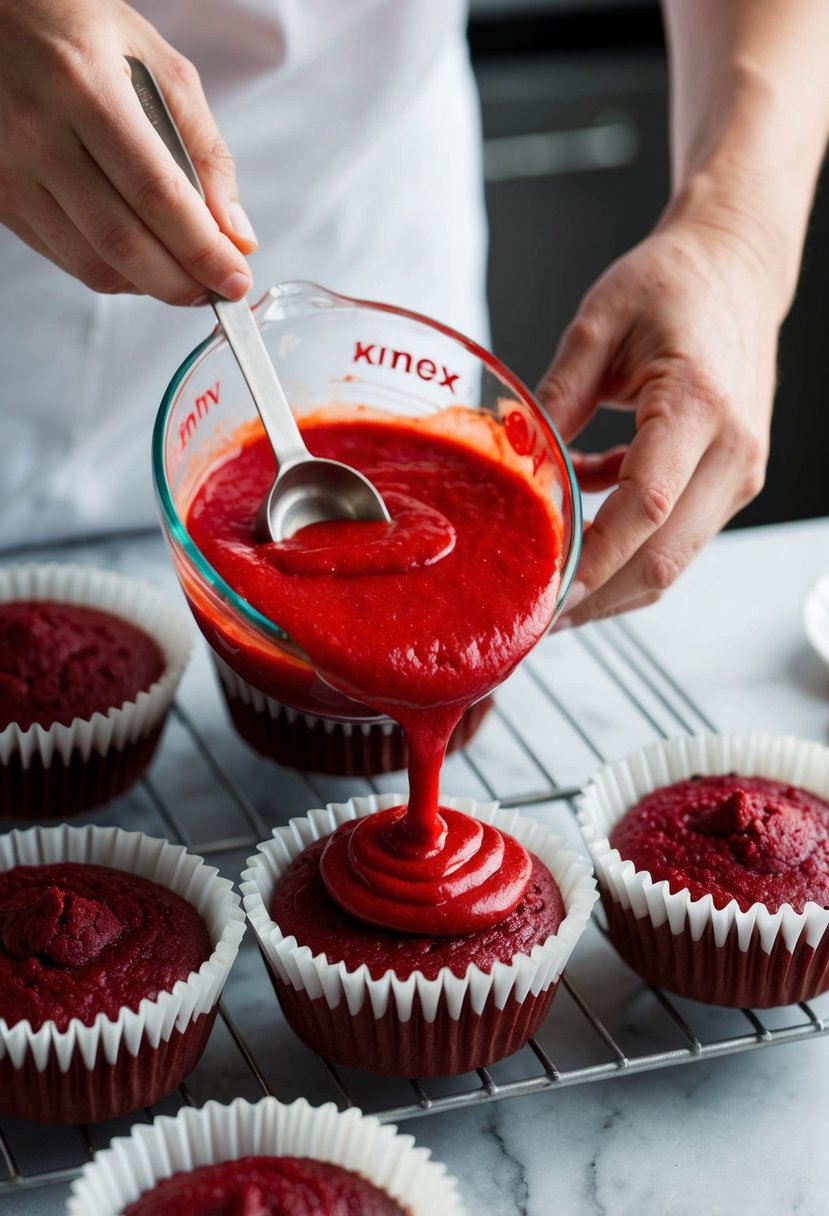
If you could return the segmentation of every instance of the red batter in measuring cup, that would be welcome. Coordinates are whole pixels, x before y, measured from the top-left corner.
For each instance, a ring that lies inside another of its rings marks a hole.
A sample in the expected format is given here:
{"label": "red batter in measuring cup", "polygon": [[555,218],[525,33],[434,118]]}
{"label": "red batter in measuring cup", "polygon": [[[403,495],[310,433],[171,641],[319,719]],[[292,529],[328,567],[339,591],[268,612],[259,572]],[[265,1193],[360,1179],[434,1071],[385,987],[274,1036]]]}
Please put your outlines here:
{"label": "red batter in measuring cup", "polygon": [[366,472],[384,495],[393,517],[391,524],[320,524],[282,545],[258,544],[253,525],[259,503],[273,476],[273,459],[221,341],[195,351],[171,385],[156,428],[155,454],[160,503],[178,573],[200,626],[223,663],[261,694],[297,711],[360,723],[394,718],[408,739],[410,795],[407,813],[384,813],[333,839],[323,871],[352,911],[379,924],[422,926],[451,870],[452,904],[468,924],[494,923],[519,901],[529,872],[527,855],[496,832],[471,829],[464,816],[438,811],[438,780],[447,741],[462,715],[494,689],[547,630],[572,578],[579,535],[578,498],[569,463],[551,425],[527,390],[484,351],[435,323],[396,310],[343,299],[308,285],[289,285],[272,293],[258,310],[265,337],[312,452],[342,460]]}

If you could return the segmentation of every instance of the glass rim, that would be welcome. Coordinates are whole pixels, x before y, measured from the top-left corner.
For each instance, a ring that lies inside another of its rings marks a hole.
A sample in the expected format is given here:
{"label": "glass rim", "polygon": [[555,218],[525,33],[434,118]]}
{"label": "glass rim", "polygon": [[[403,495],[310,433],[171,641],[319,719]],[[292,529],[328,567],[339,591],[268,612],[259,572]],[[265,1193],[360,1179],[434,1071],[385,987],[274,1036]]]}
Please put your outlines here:
{"label": "glass rim", "polygon": [[[554,620],[560,612],[573,581],[581,550],[583,527],[581,493],[567,448],[543,405],[524,383],[493,354],[455,329],[423,314],[393,305],[344,295],[307,280],[290,280],[270,288],[252,308],[257,313],[279,297],[315,292],[337,304],[389,313],[414,321],[452,339],[477,358],[524,402],[535,409],[550,432],[564,486],[569,497],[570,523],[569,545],[561,570]],[[281,645],[286,644],[303,657],[303,653],[286,631],[239,595],[215,569],[194,543],[175,507],[164,467],[164,444],[168,420],[181,384],[200,358],[213,346],[218,348],[227,341],[218,326],[185,357],[174,373],[164,393],[156,416],[151,440],[153,483],[162,518],[170,536],[183,551],[198,577],[231,606],[245,622]]]}

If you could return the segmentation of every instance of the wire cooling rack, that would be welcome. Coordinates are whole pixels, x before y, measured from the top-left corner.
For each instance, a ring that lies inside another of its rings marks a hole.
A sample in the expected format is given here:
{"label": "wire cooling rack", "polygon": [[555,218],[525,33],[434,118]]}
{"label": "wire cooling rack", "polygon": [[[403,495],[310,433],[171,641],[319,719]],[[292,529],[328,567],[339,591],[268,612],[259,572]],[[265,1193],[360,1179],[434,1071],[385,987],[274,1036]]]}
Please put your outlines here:
{"label": "wire cooling rack", "polygon": [[[46,1129],[13,1120],[0,1123],[0,1196],[68,1180],[102,1147],[137,1120],[207,1101],[274,1094],[288,1102],[302,1093],[313,1102],[332,1100],[396,1123],[435,1112],[566,1087],[822,1035],[829,1029],[829,1004],[824,1000],[767,1011],[715,1009],[677,998],[644,984],[624,965],[606,941],[599,911],[576,949],[549,1016],[536,1039],[511,1059],[463,1077],[428,1081],[379,1079],[334,1066],[309,1052],[285,1025],[250,930],[234,966],[205,1056],[187,1082],[155,1108],[112,1124]],[[581,848],[572,812],[576,790],[599,764],[654,740],[715,727],[624,622],[610,622],[546,639],[499,690],[494,708],[469,746],[446,761],[443,792],[494,798],[554,825],[573,847]],[[357,794],[404,788],[402,774],[369,782],[306,775],[279,768],[255,755],[238,740],[226,719],[208,659],[200,646],[187,672],[160,749],[147,777],[116,805],[87,818],[167,836],[210,858],[227,876],[237,879],[255,845],[270,834],[271,827],[316,806]]]}

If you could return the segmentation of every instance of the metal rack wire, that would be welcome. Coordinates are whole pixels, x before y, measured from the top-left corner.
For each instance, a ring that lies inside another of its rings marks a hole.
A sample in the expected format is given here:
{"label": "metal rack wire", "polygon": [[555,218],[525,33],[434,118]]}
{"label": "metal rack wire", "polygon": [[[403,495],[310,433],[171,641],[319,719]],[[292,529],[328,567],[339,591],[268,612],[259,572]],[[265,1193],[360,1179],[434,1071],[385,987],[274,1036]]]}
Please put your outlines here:
{"label": "metal rack wire", "polygon": [[[353,1105],[394,1123],[436,1112],[627,1075],[813,1037],[829,1031],[829,1007],[823,1000],[779,1010],[717,1010],[669,996],[634,977],[606,943],[599,912],[578,947],[541,1034],[512,1059],[464,1077],[435,1081],[374,1079],[333,1066],[301,1048],[285,1024],[249,933],[230,978],[204,1061],[178,1092],[142,1115],[146,1119],[215,1097],[228,1101],[236,1092],[250,1098],[273,1093],[287,1101],[303,1092],[313,1101],[335,1100],[342,1108]],[[715,727],[625,623],[610,622],[542,643],[499,692],[496,705],[476,739],[446,763],[445,792],[472,793],[547,819],[575,844],[572,801],[581,783],[599,763],[647,741]],[[246,750],[226,725],[203,654],[199,656],[184,682],[158,758],[139,788],[121,802],[106,819],[183,842],[236,878],[253,846],[268,836],[273,823],[349,794],[400,788],[401,775],[369,782],[344,781],[281,771]],[[135,1116],[112,1124],[46,1130],[8,1121],[0,1124],[0,1196],[67,1181],[102,1146],[136,1120]]]}

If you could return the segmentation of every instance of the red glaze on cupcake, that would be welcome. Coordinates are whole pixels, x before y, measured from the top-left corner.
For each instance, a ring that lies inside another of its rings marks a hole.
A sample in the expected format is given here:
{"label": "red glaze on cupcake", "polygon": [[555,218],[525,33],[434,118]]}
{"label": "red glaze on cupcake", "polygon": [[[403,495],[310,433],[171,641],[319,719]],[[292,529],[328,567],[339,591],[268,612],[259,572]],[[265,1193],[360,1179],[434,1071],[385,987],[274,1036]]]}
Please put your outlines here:
{"label": "red glaze on cupcake", "polygon": [[87,719],[97,712],[104,713],[133,699],[157,680],[165,668],[165,659],[157,643],[140,629],[113,614],[80,605],[47,601],[17,601],[0,603],[0,730],[14,723],[24,731],[37,722],[47,728],[55,723],[70,725],[75,718]]}
{"label": "red glaze on cupcake", "polygon": [[566,913],[559,889],[543,862],[529,853],[531,873],[522,896],[514,909],[495,924],[477,931],[436,934],[405,933],[374,927],[346,913],[329,894],[320,873],[320,860],[327,842],[321,839],[304,850],[290,865],[277,882],[268,911],[285,936],[293,935],[299,944],[308,946],[314,955],[324,954],[330,962],[343,962],[350,971],[364,963],[375,980],[391,969],[402,981],[415,971],[433,980],[444,965],[461,979],[470,965],[475,965],[489,973],[496,962],[511,963],[517,953],[529,954],[533,947],[556,932]]}
{"label": "red glaze on cupcake", "polygon": [[360,1176],[337,1165],[308,1158],[284,1157],[245,1157],[173,1175],[162,1181],[126,1208],[122,1216],[322,1216],[406,1216],[405,1211],[387,1194]]}
{"label": "red glaze on cupcake", "polygon": [[723,908],[733,898],[744,912],[757,902],[774,912],[787,903],[800,913],[808,900],[829,908],[829,804],[817,796],[795,786],[759,777],[727,775],[698,777],[653,791],[627,812],[611,831],[610,842],[623,859],[632,861],[637,870],[648,872],[655,883],[666,880],[672,893],[687,889],[694,900],[710,894],[717,908]]}
{"label": "red glaze on cupcake", "polygon": [[55,1021],[58,1031],[65,1031],[73,1017],[91,1026],[99,1012],[114,1020],[124,1006],[136,1011],[143,998],[153,1000],[200,967],[213,951],[207,929],[194,906],[167,888],[142,877],[99,865],[65,862],[41,866],[19,866],[0,873],[0,1015],[10,1026],[27,1019],[35,1030],[47,1021]]}

